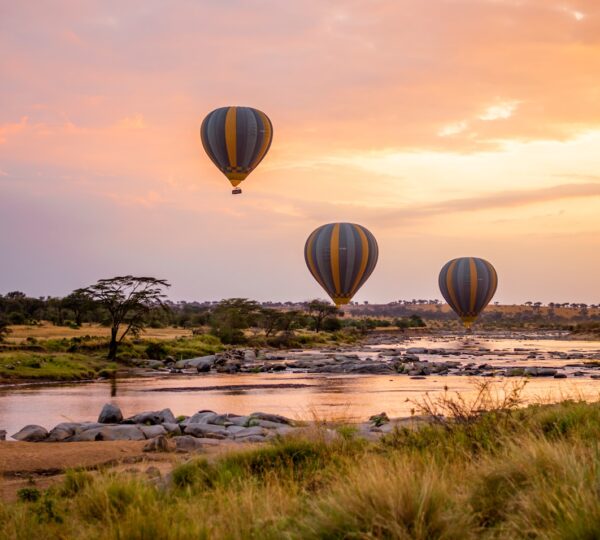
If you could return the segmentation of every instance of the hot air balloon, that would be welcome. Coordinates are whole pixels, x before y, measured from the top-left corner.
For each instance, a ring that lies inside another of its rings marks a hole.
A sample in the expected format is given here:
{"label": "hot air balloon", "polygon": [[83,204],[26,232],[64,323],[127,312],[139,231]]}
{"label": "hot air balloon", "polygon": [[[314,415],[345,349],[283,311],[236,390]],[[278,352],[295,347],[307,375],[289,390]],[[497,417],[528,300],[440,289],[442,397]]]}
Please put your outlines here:
{"label": "hot air balloon", "polygon": [[374,236],[364,226],[348,223],[330,223],[317,228],[308,238],[305,245],[305,260],[311,274],[329,295],[337,306],[348,303],[361,286],[365,283],[375,268],[378,257],[378,246]]}
{"label": "hot air balloon", "polygon": [[272,142],[273,128],[270,120],[265,113],[253,108],[230,106],[216,109],[207,115],[203,121],[200,130],[201,140],[205,151],[216,166],[228,179],[234,187],[233,194],[238,194],[242,191],[238,186],[256,167],[262,160],[268,151]]}
{"label": "hot air balloon", "polygon": [[483,259],[474,257],[462,257],[446,262],[439,275],[439,288],[446,301],[461,319],[465,327],[469,329],[480,313],[492,299],[497,287],[497,274],[493,266]]}

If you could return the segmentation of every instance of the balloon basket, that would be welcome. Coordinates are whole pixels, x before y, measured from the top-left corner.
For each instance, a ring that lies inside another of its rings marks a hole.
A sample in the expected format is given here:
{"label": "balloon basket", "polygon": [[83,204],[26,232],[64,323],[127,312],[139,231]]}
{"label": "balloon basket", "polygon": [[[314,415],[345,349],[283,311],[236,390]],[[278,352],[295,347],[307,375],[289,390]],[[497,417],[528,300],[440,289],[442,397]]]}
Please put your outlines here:
{"label": "balloon basket", "polygon": [[235,195],[240,194],[242,193],[242,189],[240,188],[236,188],[232,190],[232,194]]}

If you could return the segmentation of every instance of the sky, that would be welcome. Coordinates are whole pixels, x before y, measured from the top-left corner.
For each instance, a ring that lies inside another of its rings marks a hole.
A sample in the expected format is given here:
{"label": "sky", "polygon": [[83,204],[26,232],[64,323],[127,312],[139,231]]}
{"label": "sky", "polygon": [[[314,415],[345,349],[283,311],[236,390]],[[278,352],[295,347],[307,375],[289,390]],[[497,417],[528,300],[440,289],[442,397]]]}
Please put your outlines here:
{"label": "sky", "polygon": [[[100,279],[125,274],[150,275],[171,281],[170,298],[200,301],[242,296],[259,300],[301,300],[325,296],[304,265],[303,242],[316,227],[335,220],[360,223],[376,236],[381,251],[377,268],[354,300],[375,302],[440,297],[436,276],[446,260],[474,255],[491,261],[499,275],[497,302],[600,302],[600,3],[595,0],[302,0],[177,0],[0,2],[0,294],[19,289],[33,296],[62,295]],[[263,110],[274,123],[274,140],[268,156],[242,185],[243,195],[232,197],[231,186],[205,155],[198,135],[202,119],[213,108],[241,104]]]}

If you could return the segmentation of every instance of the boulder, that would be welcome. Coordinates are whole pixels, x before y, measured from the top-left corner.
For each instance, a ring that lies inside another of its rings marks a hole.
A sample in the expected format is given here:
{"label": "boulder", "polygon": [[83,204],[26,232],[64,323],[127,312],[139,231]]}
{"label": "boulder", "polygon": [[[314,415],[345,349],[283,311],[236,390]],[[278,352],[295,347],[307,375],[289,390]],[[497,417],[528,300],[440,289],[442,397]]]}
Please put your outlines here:
{"label": "boulder", "polygon": [[212,411],[200,411],[185,421],[185,425],[194,424],[206,424],[211,422],[213,418],[215,418],[220,415]]}
{"label": "boulder", "polygon": [[217,425],[228,426],[234,424],[231,420],[237,416],[238,415],[228,414],[220,414],[222,415],[217,415],[213,418],[211,419],[209,423]]}
{"label": "boulder", "polygon": [[228,433],[226,427],[209,424],[199,423],[192,423],[185,426],[184,433],[187,435],[191,435],[196,437],[209,438],[213,438],[222,439],[227,437]]}
{"label": "boulder", "polygon": [[176,423],[176,419],[174,415],[170,409],[166,407],[166,409],[161,410],[158,414],[160,421],[161,424],[168,423]]}
{"label": "boulder", "polygon": [[123,421],[124,424],[138,424],[155,425],[161,423],[160,413],[157,411],[145,411],[129,418]]}
{"label": "boulder", "polygon": [[160,435],[156,437],[151,439],[147,442],[142,451],[147,452],[169,452],[175,449],[175,445],[170,442],[164,435]]}
{"label": "boulder", "polygon": [[0,441],[4,441],[6,440],[6,436],[7,432],[6,430],[0,430]]}
{"label": "boulder", "polygon": [[144,440],[146,437],[140,427],[135,425],[112,425],[98,428],[94,428],[83,431],[71,438],[71,441],[77,442],[84,441],[103,441],[126,440]]}
{"label": "boulder", "polygon": [[165,428],[161,425],[140,425],[139,428],[147,439],[152,439],[159,436],[164,436],[167,432]]}
{"label": "boulder", "polygon": [[179,424],[175,423],[170,423],[166,422],[162,424],[162,426],[166,431],[168,434],[175,435],[181,435],[181,429]]}
{"label": "boulder", "polygon": [[18,432],[12,435],[12,438],[20,441],[33,442],[37,442],[45,440],[49,434],[47,430],[43,427],[38,425],[27,425]]}
{"label": "boulder", "polygon": [[253,427],[245,428],[241,430],[234,434],[234,439],[243,439],[252,436],[263,436],[265,433],[265,429],[259,426],[255,426]]}
{"label": "boulder", "polygon": [[107,424],[119,423],[123,420],[123,416],[121,411],[119,407],[110,403],[106,403],[103,407],[98,418],[98,423]]}
{"label": "boulder", "polygon": [[264,420],[278,423],[283,424],[292,425],[294,424],[293,420],[280,415],[267,413],[257,412],[253,412],[250,416],[250,418],[255,418],[259,420]]}
{"label": "boulder", "polygon": [[179,452],[191,452],[198,451],[202,450],[204,446],[210,445],[214,445],[219,444],[219,441],[215,439],[198,438],[187,435],[175,437],[174,436],[173,440],[176,446],[176,450]]}

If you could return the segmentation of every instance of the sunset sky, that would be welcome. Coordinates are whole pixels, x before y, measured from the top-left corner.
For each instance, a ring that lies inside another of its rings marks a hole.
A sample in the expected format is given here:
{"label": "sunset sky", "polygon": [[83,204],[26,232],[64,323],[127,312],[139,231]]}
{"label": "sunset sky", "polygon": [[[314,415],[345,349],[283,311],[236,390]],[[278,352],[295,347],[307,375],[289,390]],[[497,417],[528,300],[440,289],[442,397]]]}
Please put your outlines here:
{"label": "sunset sky", "polygon": [[[302,246],[315,227],[334,220],[361,223],[378,238],[380,263],[355,300],[377,302],[417,298],[440,298],[436,276],[446,260],[463,255],[488,259],[499,272],[498,302],[509,303],[529,301],[600,302],[600,3],[596,0],[365,0],[359,1],[185,0],[0,2],[0,294],[19,289],[33,296],[67,294],[100,278],[132,273],[169,279],[172,299],[200,300],[239,296],[263,300],[300,300],[325,296],[305,267]],[[207,158],[200,143],[199,126],[207,112],[224,105],[252,105],[268,114],[274,126],[273,144],[267,157],[242,185],[244,194],[232,197],[230,184]]]}

